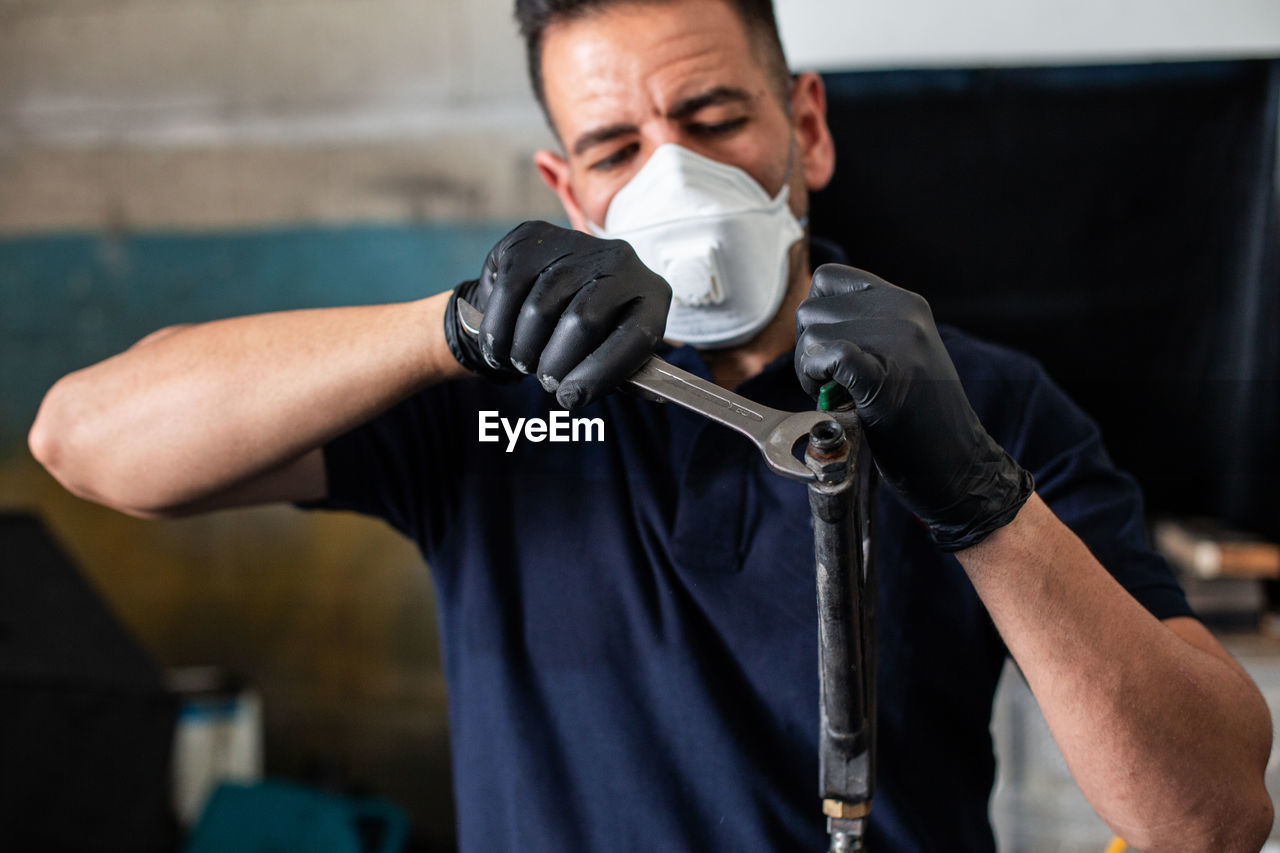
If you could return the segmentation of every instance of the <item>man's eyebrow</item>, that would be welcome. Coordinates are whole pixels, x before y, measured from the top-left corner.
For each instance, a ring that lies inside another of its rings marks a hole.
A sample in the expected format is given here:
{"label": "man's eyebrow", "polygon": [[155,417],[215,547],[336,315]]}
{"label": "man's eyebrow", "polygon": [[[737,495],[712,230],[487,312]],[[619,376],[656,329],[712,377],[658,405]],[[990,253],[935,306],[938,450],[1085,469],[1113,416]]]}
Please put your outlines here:
{"label": "man's eyebrow", "polygon": [[685,120],[705,107],[728,103],[750,102],[752,98],[749,92],[741,88],[726,86],[718,86],[706,92],[686,98],[673,106],[668,112],[668,118],[675,121]]}
{"label": "man's eyebrow", "polygon": [[606,142],[625,135],[638,132],[638,127],[633,124],[626,124],[620,123],[591,130],[578,137],[573,146],[573,153],[580,156],[587,150],[595,145]]}
{"label": "man's eyebrow", "polygon": [[[666,116],[671,120],[680,121],[690,117],[705,107],[728,103],[746,103],[752,100],[751,94],[745,89],[728,86],[717,86],[707,91],[690,97],[676,103]],[[579,136],[572,146],[573,153],[580,156],[591,147],[620,137],[638,132],[638,126],[627,123],[619,123],[591,130]]]}

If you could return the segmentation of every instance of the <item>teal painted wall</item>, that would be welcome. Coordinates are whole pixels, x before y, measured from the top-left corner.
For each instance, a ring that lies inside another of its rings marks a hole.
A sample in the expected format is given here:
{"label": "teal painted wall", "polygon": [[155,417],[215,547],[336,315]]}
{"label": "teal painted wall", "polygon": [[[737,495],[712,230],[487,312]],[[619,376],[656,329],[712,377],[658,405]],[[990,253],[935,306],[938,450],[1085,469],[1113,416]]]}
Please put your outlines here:
{"label": "teal painted wall", "polygon": [[21,446],[43,393],[61,376],[122,350],[151,331],[170,324],[285,309],[408,300],[436,293],[477,275],[488,249],[515,223],[482,223],[422,226],[307,227],[204,233],[68,234],[0,238],[0,455]]}

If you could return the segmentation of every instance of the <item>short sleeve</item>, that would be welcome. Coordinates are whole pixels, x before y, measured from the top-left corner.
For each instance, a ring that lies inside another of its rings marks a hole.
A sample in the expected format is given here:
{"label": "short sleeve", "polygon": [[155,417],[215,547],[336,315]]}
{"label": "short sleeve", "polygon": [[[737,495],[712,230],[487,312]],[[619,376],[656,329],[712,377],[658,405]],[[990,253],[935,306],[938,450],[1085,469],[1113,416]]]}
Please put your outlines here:
{"label": "short sleeve", "polygon": [[1194,615],[1166,559],[1151,548],[1146,532],[1143,496],[1135,479],[1116,468],[1106,451],[1099,428],[1047,375],[1039,364],[1032,362],[1020,433],[1009,449],[1016,459],[1034,474],[1037,492],[1062,522],[1077,534],[1099,561],[1136,600],[1159,619]]}
{"label": "short sleeve", "polygon": [[1036,492],[1062,522],[1080,538],[1099,561],[1133,597],[1158,619],[1194,615],[1166,560],[1151,548],[1146,532],[1143,498],[1136,480],[1116,468],[1105,449],[1099,427],[1067,395],[1036,360],[1009,349],[976,340],[944,326],[943,336],[975,410],[990,434],[1035,478]]}
{"label": "short sleeve", "polygon": [[426,388],[323,446],[327,488],[325,499],[297,504],[302,509],[348,510],[383,519],[400,532],[414,540],[427,555],[435,550],[448,528],[455,511],[457,490],[450,487],[459,478],[461,466],[457,428],[458,387],[460,380]]}

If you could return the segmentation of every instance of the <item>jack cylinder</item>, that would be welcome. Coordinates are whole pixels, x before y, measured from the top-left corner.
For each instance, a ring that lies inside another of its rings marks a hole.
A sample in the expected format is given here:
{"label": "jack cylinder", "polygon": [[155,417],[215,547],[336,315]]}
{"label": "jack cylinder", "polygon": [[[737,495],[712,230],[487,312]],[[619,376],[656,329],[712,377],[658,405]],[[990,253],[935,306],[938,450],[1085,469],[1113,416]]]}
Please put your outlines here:
{"label": "jack cylinder", "polygon": [[874,467],[854,412],[832,412],[839,425],[828,421],[814,427],[804,459],[818,479],[807,487],[814,529],[819,630],[820,702],[820,791],[831,837],[830,851],[863,851],[863,833],[874,787],[876,577],[872,544],[874,520]]}

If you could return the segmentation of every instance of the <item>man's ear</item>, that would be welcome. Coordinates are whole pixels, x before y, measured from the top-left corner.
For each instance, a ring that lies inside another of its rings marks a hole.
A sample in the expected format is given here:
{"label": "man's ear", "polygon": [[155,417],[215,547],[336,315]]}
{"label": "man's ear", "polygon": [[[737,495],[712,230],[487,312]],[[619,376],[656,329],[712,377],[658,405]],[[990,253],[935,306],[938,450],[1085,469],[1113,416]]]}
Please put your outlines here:
{"label": "man's ear", "polygon": [[835,166],[835,148],[827,122],[825,92],[821,78],[814,72],[802,72],[795,77],[791,93],[791,114],[806,185],[811,192],[822,189],[831,180]]}
{"label": "man's ear", "polygon": [[573,194],[570,182],[570,166],[563,157],[551,150],[542,149],[534,152],[533,161],[542,179],[558,196],[573,228],[584,232],[588,231],[586,219]]}

